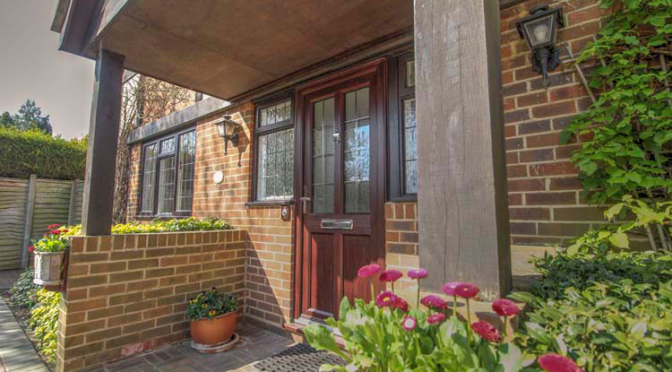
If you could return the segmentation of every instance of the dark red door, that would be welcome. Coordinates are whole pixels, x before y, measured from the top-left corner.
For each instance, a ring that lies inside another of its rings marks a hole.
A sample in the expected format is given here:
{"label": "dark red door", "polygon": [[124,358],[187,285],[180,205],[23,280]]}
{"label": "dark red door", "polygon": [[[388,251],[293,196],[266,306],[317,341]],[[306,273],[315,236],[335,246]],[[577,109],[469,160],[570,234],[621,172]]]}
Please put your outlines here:
{"label": "dark red door", "polygon": [[305,316],[320,318],[336,315],[342,297],[370,299],[370,289],[368,282],[357,277],[357,271],[361,266],[372,263],[384,264],[385,143],[384,112],[384,63],[379,61],[302,90],[299,94],[302,130],[300,151],[302,173],[299,177],[300,199],[298,206],[300,235],[298,240],[300,271],[300,313]]}

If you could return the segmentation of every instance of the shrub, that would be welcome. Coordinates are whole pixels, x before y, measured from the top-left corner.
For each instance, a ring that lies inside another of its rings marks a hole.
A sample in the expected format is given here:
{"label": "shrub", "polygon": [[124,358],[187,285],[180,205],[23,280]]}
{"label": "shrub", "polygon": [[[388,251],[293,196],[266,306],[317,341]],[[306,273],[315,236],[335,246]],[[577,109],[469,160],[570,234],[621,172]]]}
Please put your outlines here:
{"label": "shrub", "polygon": [[37,306],[31,312],[31,318],[28,325],[33,329],[35,337],[38,339],[37,347],[45,359],[50,363],[55,363],[57,348],[57,331],[59,308],[59,304],[61,296],[59,292],[52,292],[42,289],[36,292],[37,302]]}
{"label": "shrub", "polygon": [[225,221],[215,218],[198,219],[193,217],[183,219],[157,220],[147,223],[132,222],[125,224],[119,224],[112,227],[112,234],[134,234],[143,233],[166,232],[178,232],[201,231],[226,230],[232,227]]}
{"label": "shrub", "polygon": [[53,137],[40,131],[29,131],[23,132],[10,128],[0,128],[0,176],[14,178],[28,178],[32,174],[36,174],[39,178],[73,180],[72,179],[84,179],[86,159],[86,140],[76,140],[68,141],[58,137]]}
{"label": "shrub", "polygon": [[533,293],[518,293],[511,296],[516,299],[528,303],[531,308],[516,340],[520,346],[533,353],[557,352],[576,360],[588,372],[665,371],[672,369],[672,256],[669,252],[591,251],[584,249],[577,252],[559,251],[556,256],[547,255],[534,263],[543,276],[541,283],[532,289]]}
{"label": "shrub", "polygon": [[19,277],[10,290],[10,298],[12,305],[20,308],[29,309],[36,305],[35,292],[40,288],[33,283],[34,274],[33,270],[25,270]]}

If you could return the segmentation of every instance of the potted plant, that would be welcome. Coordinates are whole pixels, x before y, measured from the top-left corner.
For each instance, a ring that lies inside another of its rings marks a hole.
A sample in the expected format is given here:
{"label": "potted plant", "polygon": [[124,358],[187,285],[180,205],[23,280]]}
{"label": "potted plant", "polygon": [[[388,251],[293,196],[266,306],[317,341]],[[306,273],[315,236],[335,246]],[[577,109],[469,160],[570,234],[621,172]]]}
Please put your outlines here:
{"label": "potted plant", "polygon": [[64,256],[70,246],[70,240],[66,235],[70,230],[62,228],[58,224],[46,226],[50,230],[44,234],[43,238],[35,242],[28,250],[35,255],[34,266],[34,283],[41,286],[56,286],[61,285],[64,260]]}
{"label": "potted plant", "polygon": [[189,301],[187,308],[187,317],[190,322],[190,330],[192,339],[197,343],[201,345],[211,346],[221,344],[230,341],[234,335],[235,328],[237,323],[237,316],[238,302],[235,296],[231,294],[223,294],[219,292],[214,287],[210,290],[201,292],[194,298]]}

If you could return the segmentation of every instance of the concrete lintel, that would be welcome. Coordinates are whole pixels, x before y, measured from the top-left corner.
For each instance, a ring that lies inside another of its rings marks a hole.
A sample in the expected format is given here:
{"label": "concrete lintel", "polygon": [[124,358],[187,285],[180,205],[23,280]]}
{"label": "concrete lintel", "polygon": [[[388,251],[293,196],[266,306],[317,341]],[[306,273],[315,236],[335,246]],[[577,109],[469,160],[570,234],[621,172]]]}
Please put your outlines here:
{"label": "concrete lintel", "polygon": [[203,118],[224,110],[230,109],[236,106],[229,102],[211,97],[196,103],[184,109],[171,114],[136,129],[129,134],[128,145],[144,141],[187,126]]}

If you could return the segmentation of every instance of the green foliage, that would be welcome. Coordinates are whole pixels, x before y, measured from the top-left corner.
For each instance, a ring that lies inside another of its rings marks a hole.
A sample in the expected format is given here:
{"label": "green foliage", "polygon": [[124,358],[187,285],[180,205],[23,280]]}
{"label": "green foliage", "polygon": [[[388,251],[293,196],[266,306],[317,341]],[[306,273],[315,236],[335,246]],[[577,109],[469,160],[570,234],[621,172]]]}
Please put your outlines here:
{"label": "green foliage", "polygon": [[12,305],[20,308],[31,309],[36,303],[35,292],[41,287],[39,287],[33,283],[34,271],[29,269],[21,273],[17,281],[15,282],[10,290],[10,298]]}
{"label": "green foliage", "polygon": [[41,109],[36,105],[35,101],[29,99],[20,107],[18,114],[12,115],[8,112],[3,113],[0,117],[0,127],[8,127],[15,128],[21,131],[38,131],[50,135],[53,133],[49,115],[43,117]]}
{"label": "green foliage", "polygon": [[21,178],[28,178],[32,173],[41,178],[70,180],[75,179],[83,179],[86,161],[86,140],[73,140],[69,141],[37,131],[20,131],[16,129],[0,127],[0,177]]}
{"label": "green foliage", "polygon": [[189,321],[207,319],[211,320],[221,315],[237,311],[239,305],[236,297],[232,294],[223,294],[219,292],[213,287],[211,290],[202,292],[190,300],[187,306],[187,317]]}
{"label": "green foliage", "polygon": [[[534,363],[534,357],[525,354],[515,345],[508,343],[491,343],[473,333],[469,334],[468,325],[454,316],[439,326],[427,324],[428,313],[416,308],[407,314],[400,309],[379,308],[373,302],[367,303],[358,298],[352,307],[345,297],[340,306],[339,320],[327,319],[328,326],[339,329],[345,341],[345,351],[340,350],[332,332],[323,326],[313,325],[304,329],[308,343],[316,349],[332,352],[346,361],[347,366],[325,365],[319,370],[344,372],[355,370],[373,372],[402,371],[437,371],[456,372],[471,371],[475,372],[486,371],[508,372],[527,371],[537,371],[536,368],[523,368],[524,363],[528,365]],[[402,328],[402,320],[409,315],[417,320],[417,326],[411,332]]]}
{"label": "green foliage", "polygon": [[52,292],[41,289],[36,293],[38,305],[31,311],[31,317],[29,321],[29,325],[33,330],[35,336],[38,340],[37,348],[46,360],[51,363],[55,363],[57,348],[57,331],[59,307],[61,296],[59,292]]}
{"label": "green foliage", "polygon": [[532,288],[532,293],[516,293],[512,297],[530,305],[531,309],[516,341],[523,348],[535,354],[554,352],[565,355],[575,360],[588,372],[665,371],[672,369],[672,254],[665,252],[614,251],[603,247],[587,247],[574,252],[561,250],[554,256],[548,255],[535,261],[536,268],[543,276],[542,282]]}
{"label": "green foliage", "polygon": [[124,224],[118,224],[112,227],[112,234],[133,234],[142,233],[165,232],[177,232],[200,231],[226,230],[232,227],[225,221],[215,218],[198,219],[193,217],[184,219],[158,220],[154,220],[149,223],[131,222]]}
{"label": "green foliage", "polygon": [[594,203],[603,203],[613,199],[619,199],[626,194],[637,194],[648,189],[657,197],[669,198],[672,191],[672,178],[668,171],[672,165],[669,149],[672,138],[672,94],[665,86],[665,81],[672,81],[672,72],[661,69],[661,60],[669,57],[672,50],[672,0],[601,0],[601,7],[613,7],[614,11],[606,20],[597,40],[589,45],[580,55],[578,63],[603,60],[605,65],[598,65],[591,75],[590,86],[601,94],[589,110],[578,115],[562,136],[566,140],[573,135],[584,135],[590,138],[571,158],[581,171],[581,179],[589,200]]}

